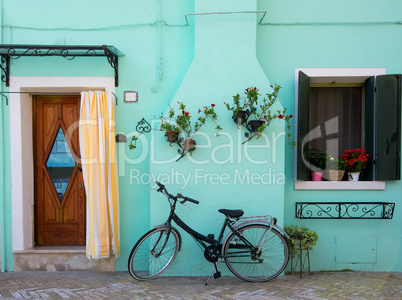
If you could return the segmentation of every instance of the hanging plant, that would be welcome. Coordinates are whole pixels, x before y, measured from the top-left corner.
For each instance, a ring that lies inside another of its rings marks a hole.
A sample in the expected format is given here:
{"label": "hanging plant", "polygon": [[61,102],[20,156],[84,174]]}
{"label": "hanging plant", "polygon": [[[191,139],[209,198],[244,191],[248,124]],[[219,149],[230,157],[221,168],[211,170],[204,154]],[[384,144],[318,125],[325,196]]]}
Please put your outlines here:
{"label": "hanging plant", "polygon": [[194,136],[207,121],[209,119],[215,123],[215,136],[219,136],[219,131],[223,129],[221,127],[217,122],[217,114],[214,108],[216,104],[212,104],[209,106],[205,106],[201,109],[198,110],[198,116],[193,117],[193,115],[186,109],[186,105],[182,102],[178,102],[179,106],[179,111],[176,115],[174,108],[170,107],[168,117],[161,116],[162,120],[160,130],[164,130],[166,135],[170,134],[173,130],[176,134],[177,142],[181,148],[177,151],[182,155],[179,159],[185,155],[186,153],[194,151],[196,147],[196,142],[193,138]]}
{"label": "hanging plant", "polygon": [[217,115],[214,108],[216,104],[212,104],[209,106],[205,106],[201,109],[198,110],[198,117],[195,117],[195,121],[192,120],[192,116],[189,111],[186,110],[186,106],[183,102],[179,102],[179,109],[182,111],[176,117],[176,125],[179,131],[183,133],[185,139],[192,139],[193,137],[200,129],[206,122],[208,118],[215,123],[216,127],[215,126],[216,131],[215,135],[218,136],[220,130],[223,130],[217,122]]}
{"label": "hanging plant", "polygon": [[[257,87],[250,87],[245,90],[246,98],[242,99],[238,93],[233,98],[233,104],[225,103],[228,110],[232,111],[232,117],[238,125],[244,125],[250,133],[246,133],[247,138],[246,142],[255,136],[259,137],[264,130],[268,127],[273,120],[278,119],[284,120],[287,124],[286,126],[288,132],[287,136],[289,146],[294,147],[296,142],[290,141],[291,135],[289,132],[291,128],[290,120],[293,116],[287,114],[287,109],[277,110],[275,113],[271,112],[271,107],[276,103],[281,86],[276,84],[273,86],[271,85],[272,92],[266,94],[266,97],[261,98]],[[252,120],[248,119],[252,116]]]}
{"label": "hanging plant", "polygon": [[250,113],[249,109],[248,111],[247,109],[249,105],[246,99],[241,99],[239,94],[236,94],[233,98],[233,102],[232,104],[226,103],[224,103],[226,106],[228,110],[232,111],[232,118],[237,125],[239,126],[244,125],[244,124],[247,120]]}
{"label": "hanging plant", "polygon": [[[194,136],[207,121],[209,119],[215,123],[215,136],[219,136],[219,131],[223,129],[218,123],[218,118],[215,109],[215,104],[211,104],[210,106],[205,106],[201,109],[198,110],[198,115],[194,116],[186,109],[186,105],[182,102],[178,102],[179,106],[177,115],[175,109],[169,106],[169,111],[167,116],[160,114],[161,124],[157,130],[165,132],[165,136],[168,142],[172,143],[176,143],[180,145],[179,153],[183,156],[188,152],[195,150],[196,143],[193,138]],[[142,133],[138,135],[134,135],[129,142],[128,149],[135,149],[138,138]]]}

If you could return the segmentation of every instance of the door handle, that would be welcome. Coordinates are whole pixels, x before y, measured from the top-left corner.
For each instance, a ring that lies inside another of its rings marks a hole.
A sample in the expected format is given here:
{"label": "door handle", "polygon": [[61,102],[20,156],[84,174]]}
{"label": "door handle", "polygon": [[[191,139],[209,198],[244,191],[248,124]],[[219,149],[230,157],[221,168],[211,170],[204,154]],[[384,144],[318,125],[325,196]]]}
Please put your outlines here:
{"label": "door handle", "polygon": [[[82,166],[80,162],[78,161],[76,162],[77,168],[80,172],[82,172]],[[80,161],[81,159],[81,155],[78,155],[77,157]]]}

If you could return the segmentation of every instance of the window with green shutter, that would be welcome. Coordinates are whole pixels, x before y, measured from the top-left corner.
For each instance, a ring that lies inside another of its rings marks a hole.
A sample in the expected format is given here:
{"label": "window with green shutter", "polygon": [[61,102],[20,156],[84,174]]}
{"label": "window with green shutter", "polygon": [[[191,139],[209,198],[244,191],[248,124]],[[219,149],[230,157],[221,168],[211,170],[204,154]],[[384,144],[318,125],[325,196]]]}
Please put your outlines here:
{"label": "window with green shutter", "polygon": [[311,77],[300,71],[299,75],[297,130],[297,180],[309,181],[310,171],[306,163],[309,146],[327,152],[338,159],[345,149],[365,148],[371,157],[364,172],[363,180],[400,180],[400,149],[401,79],[399,75],[362,76],[328,77],[323,76],[317,77]]}

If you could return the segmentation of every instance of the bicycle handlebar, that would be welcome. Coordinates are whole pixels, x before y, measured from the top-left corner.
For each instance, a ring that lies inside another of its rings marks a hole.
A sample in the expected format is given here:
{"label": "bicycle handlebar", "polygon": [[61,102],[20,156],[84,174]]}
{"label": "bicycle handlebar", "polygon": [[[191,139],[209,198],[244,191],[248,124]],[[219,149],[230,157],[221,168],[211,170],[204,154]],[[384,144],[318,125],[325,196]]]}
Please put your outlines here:
{"label": "bicycle handlebar", "polygon": [[182,203],[180,204],[184,204],[187,201],[191,202],[195,204],[199,204],[199,201],[193,199],[182,195],[183,194],[178,193],[180,194],[177,194],[178,199],[179,198],[181,198],[184,200],[179,202]]}
{"label": "bicycle handlebar", "polygon": [[167,192],[165,186],[160,183],[157,181],[154,182],[159,186],[159,187],[157,191],[158,192],[162,192],[163,191]]}
{"label": "bicycle handlebar", "polygon": [[182,195],[183,194],[178,193],[176,197],[169,193],[167,191],[164,185],[160,183],[157,181],[154,182],[160,187],[156,190],[159,192],[163,192],[162,191],[168,196],[171,198],[178,199],[176,198],[181,198],[184,200],[182,201],[178,201],[182,204],[183,204],[187,201],[191,202],[195,204],[199,204],[199,201],[193,199]]}

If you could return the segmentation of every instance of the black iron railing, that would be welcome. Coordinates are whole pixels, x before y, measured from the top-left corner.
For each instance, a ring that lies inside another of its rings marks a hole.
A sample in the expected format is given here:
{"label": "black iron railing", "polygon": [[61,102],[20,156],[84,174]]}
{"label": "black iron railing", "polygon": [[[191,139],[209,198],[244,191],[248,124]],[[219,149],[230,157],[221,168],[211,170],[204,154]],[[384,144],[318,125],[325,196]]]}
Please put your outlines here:
{"label": "black iron railing", "polygon": [[296,218],[305,219],[392,219],[395,207],[395,203],[381,202],[296,202]]}

